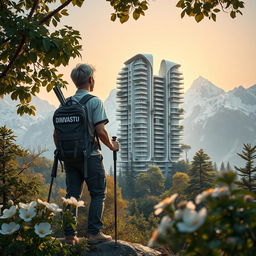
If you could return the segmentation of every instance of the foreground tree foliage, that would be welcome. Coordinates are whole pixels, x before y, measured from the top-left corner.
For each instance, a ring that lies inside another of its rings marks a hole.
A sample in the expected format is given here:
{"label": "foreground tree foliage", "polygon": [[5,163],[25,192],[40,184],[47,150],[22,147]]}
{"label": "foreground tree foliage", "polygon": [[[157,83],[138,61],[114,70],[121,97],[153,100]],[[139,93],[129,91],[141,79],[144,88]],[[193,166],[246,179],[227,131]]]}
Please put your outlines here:
{"label": "foreground tree foliage", "polygon": [[216,189],[209,189],[196,196],[194,204],[192,201],[187,202],[177,203],[176,198],[178,194],[175,194],[158,205],[158,213],[165,213],[158,228],[153,234],[149,244],[151,246],[164,245],[169,247],[173,253],[172,255],[187,256],[203,256],[207,255],[212,256],[251,256],[255,255],[256,247],[255,236],[256,238],[256,226],[255,215],[256,211],[255,194],[248,191],[238,190],[234,185],[236,178],[236,174],[230,171],[222,172],[218,180]]}
{"label": "foreground tree foliage", "polygon": [[[21,102],[17,106],[17,112],[21,115],[25,113],[31,115],[35,115],[36,108],[30,105],[32,97],[39,93],[41,87],[46,87],[48,93],[55,86],[65,87],[67,83],[57,71],[58,67],[68,65],[70,59],[81,56],[80,33],[69,26],[65,26],[54,30],[51,26],[57,27],[63,16],[69,16],[68,11],[66,8],[71,5],[81,7],[85,0],[19,0],[15,1],[9,0],[5,1],[0,1],[0,97],[9,94],[13,100],[18,100]],[[181,18],[186,14],[195,18],[197,22],[201,21],[205,16],[216,21],[216,14],[221,10],[225,12],[229,12],[232,18],[235,18],[237,13],[242,14],[241,10],[244,6],[244,2],[239,0],[181,0],[177,3],[177,7],[182,8]],[[127,22],[131,14],[136,21],[148,9],[149,1],[143,0],[107,0],[114,9],[114,13],[111,14],[111,21],[118,19],[122,23]]]}
{"label": "foreground tree foliage", "polygon": [[15,204],[21,201],[25,202],[38,195],[40,191],[43,192],[44,188],[39,186],[44,183],[44,179],[42,175],[38,174],[29,169],[32,165],[34,160],[39,156],[30,155],[28,151],[23,149],[16,144],[15,143],[15,136],[13,135],[13,131],[9,129],[5,126],[0,127],[0,191],[0,204],[3,204],[3,207],[6,207],[9,200],[12,200]]}

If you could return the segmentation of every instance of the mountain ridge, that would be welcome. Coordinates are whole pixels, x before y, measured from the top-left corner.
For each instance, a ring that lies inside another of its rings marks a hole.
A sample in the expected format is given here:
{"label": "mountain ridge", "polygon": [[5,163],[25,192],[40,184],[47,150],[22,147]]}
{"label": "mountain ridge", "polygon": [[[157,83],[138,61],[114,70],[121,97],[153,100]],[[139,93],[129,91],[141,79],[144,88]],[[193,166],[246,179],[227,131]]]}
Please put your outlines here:
{"label": "mountain ridge", "polygon": [[[228,91],[224,91],[202,76],[194,80],[191,86],[185,93],[183,106],[185,110],[184,121],[184,138],[182,143],[189,144],[192,148],[189,153],[190,161],[197,150],[203,148],[213,161],[219,164],[223,161],[236,165],[242,164],[242,162],[236,154],[242,151],[243,143],[247,143],[256,144],[256,140],[254,135],[256,130],[256,85],[246,88],[239,86]],[[14,129],[15,133],[18,137],[16,142],[27,148],[48,148],[49,150],[45,155],[52,159],[54,147],[52,136],[53,127],[51,118],[55,107],[51,105],[46,101],[39,98],[35,98],[33,103],[38,107],[38,112],[36,117],[32,117],[24,115],[23,117],[17,116],[15,106],[17,103],[8,98],[0,99],[0,125],[6,124],[9,128]],[[105,101],[104,105],[109,121],[106,127],[109,132],[110,136],[116,136],[119,124],[116,118],[116,111],[117,106],[116,99],[116,94],[117,90],[113,88]],[[108,170],[112,164],[112,152],[103,146],[103,151],[106,170]]]}

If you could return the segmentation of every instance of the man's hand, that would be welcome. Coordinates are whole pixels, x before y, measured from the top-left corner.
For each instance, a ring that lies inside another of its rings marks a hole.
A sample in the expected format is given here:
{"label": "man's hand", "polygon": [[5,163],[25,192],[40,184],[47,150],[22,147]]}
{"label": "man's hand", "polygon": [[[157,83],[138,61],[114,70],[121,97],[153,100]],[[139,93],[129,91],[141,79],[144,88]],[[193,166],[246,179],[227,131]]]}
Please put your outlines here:
{"label": "man's hand", "polygon": [[113,141],[112,139],[112,146],[111,150],[114,151],[119,151],[119,143],[117,141]]}

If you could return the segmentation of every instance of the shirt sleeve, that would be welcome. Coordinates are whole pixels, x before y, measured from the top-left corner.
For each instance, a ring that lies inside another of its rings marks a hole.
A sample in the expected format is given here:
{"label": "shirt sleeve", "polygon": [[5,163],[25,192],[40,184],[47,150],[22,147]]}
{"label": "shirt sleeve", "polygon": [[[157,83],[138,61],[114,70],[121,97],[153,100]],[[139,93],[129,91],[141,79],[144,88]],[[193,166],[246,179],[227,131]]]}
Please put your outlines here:
{"label": "shirt sleeve", "polygon": [[94,103],[93,106],[92,120],[95,127],[99,124],[102,123],[107,124],[109,121],[106,114],[102,101],[99,98],[95,97],[93,103]]}

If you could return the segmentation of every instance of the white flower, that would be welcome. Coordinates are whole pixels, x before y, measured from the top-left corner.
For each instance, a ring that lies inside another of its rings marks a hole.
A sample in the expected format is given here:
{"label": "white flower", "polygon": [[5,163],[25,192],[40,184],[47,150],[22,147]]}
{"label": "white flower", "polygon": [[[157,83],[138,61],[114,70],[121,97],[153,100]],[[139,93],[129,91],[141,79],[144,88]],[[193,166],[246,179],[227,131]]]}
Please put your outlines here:
{"label": "white flower", "polygon": [[195,206],[193,202],[191,201],[189,201],[186,206],[186,208],[190,209],[191,210],[195,210]]}
{"label": "white flower", "polygon": [[162,213],[164,209],[174,202],[178,195],[177,193],[173,194],[171,197],[167,198],[166,198],[156,205],[155,204],[154,209],[156,209],[154,213],[156,214],[154,215],[158,215]]}
{"label": "white flower", "polygon": [[63,202],[67,204],[72,205],[76,207],[84,207],[84,201],[80,200],[81,201],[77,201],[77,199],[73,197],[71,197],[67,199],[63,197],[62,198]]}
{"label": "white flower", "polygon": [[35,233],[41,238],[43,238],[48,235],[52,233],[51,226],[50,224],[46,222],[43,222],[39,224],[34,226]]}
{"label": "white flower", "polygon": [[61,212],[63,210],[60,208],[59,207],[57,204],[53,203],[50,203],[45,206],[50,210],[55,213]]}
{"label": "white flower", "polygon": [[29,207],[31,208],[23,208],[19,209],[19,217],[25,221],[26,222],[28,222],[32,220],[32,218],[36,216],[36,211],[34,207]]}
{"label": "white flower", "polygon": [[33,201],[27,204],[21,203],[20,201],[19,206],[19,207],[23,209],[30,209],[32,206],[32,208],[36,206],[37,204],[37,202]]}
{"label": "white flower", "polygon": [[174,219],[176,220],[180,220],[183,216],[183,210],[179,209],[175,211],[174,214]]}
{"label": "white flower", "polygon": [[219,187],[214,189],[213,193],[210,195],[213,197],[218,197],[228,195],[230,195],[230,191],[228,187],[224,186],[223,187]]}
{"label": "white flower", "polygon": [[18,230],[19,230],[20,226],[21,225],[14,223],[16,222],[12,222],[8,224],[6,223],[2,224],[1,227],[0,233],[4,235],[8,235],[12,234]]}
{"label": "white flower", "polygon": [[207,211],[206,208],[202,208],[198,213],[197,211],[186,208],[182,217],[183,222],[181,222],[177,223],[177,226],[180,232],[186,232],[188,233],[193,232],[199,228],[204,222],[207,215]]}
{"label": "white flower", "polygon": [[158,228],[158,234],[164,236],[166,235],[166,232],[167,230],[172,224],[170,217],[166,216],[164,216],[161,221]]}
{"label": "white flower", "polygon": [[13,206],[14,204],[13,200],[8,200],[8,206]]}
{"label": "white flower", "polygon": [[209,189],[208,189],[202,192],[201,194],[197,195],[195,200],[196,204],[199,204],[205,200],[208,196],[213,195],[211,194],[215,191],[213,190],[215,189],[211,188]]}
{"label": "white flower", "polygon": [[12,206],[8,209],[6,209],[3,211],[3,215],[1,217],[0,215],[0,219],[3,219],[10,218],[16,214],[17,206]]}
{"label": "white flower", "polygon": [[40,200],[42,199],[37,199],[37,202],[42,205],[47,206],[49,205],[49,203],[45,201]]}

